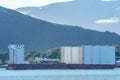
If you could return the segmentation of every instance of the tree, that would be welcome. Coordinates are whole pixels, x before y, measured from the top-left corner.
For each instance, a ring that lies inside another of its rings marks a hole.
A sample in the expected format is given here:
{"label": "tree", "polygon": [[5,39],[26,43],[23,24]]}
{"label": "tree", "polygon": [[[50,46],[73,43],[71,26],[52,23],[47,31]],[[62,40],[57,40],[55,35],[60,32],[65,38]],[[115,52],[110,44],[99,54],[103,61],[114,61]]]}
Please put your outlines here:
{"label": "tree", "polygon": [[3,64],[1,58],[0,61],[0,65],[2,65]]}

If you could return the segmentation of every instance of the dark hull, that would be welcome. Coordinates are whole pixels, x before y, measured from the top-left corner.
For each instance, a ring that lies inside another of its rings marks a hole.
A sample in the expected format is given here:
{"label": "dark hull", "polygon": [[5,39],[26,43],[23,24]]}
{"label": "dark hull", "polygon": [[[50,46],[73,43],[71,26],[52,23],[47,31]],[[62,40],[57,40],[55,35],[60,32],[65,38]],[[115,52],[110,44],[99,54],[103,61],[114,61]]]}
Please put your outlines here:
{"label": "dark hull", "polygon": [[115,65],[113,64],[114,65],[110,64],[112,65],[104,64],[106,65],[97,64],[99,65],[95,64],[9,64],[7,68],[5,69],[12,70],[20,70],[33,69],[111,69],[115,68]]}

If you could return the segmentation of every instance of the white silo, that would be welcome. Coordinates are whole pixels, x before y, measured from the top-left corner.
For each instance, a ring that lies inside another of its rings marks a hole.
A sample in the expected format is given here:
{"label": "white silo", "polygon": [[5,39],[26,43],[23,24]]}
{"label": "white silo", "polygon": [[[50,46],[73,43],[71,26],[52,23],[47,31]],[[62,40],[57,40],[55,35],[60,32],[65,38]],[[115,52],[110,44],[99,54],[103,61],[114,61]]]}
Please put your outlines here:
{"label": "white silo", "polygon": [[68,46],[64,46],[62,47],[61,48],[61,61],[62,63],[71,64],[82,64],[83,62],[83,48],[81,46],[79,47],[80,46],[76,47]]}
{"label": "white silo", "polygon": [[64,46],[62,47],[61,48],[61,61],[62,63],[71,64],[85,64],[90,65],[90,64],[94,65],[92,64],[97,65],[115,65],[115,47],[113,46],[80,46],[72,47],[68,46]]}
{"label": "white silo", "polygon": [[63,47],[65,46],[61,47],[61,54],[62,58],[61,56],[61,62],[64,63],[71,64],[72,62],[72,51],[71,53],[72,47],[68,46],[69,47]]}
{"label": "white silo", "polygon": [[12,64],[24,64],[24,45],[10,45],[8,46],[9,50],[9,63]]}

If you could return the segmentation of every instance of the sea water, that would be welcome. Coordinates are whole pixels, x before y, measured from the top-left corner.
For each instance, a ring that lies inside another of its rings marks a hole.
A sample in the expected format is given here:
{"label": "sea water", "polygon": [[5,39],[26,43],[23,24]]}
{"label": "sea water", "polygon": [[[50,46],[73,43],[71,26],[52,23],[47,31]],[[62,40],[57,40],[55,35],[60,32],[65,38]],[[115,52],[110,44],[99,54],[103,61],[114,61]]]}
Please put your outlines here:
{"label": "sea water", "polygon": [[78,69],[70,70],[72,69],[68,70],[70,69],[66,70],[10,70],[0,69],[0,80],[120,80],[120,69],[118,68],[114,69]]}

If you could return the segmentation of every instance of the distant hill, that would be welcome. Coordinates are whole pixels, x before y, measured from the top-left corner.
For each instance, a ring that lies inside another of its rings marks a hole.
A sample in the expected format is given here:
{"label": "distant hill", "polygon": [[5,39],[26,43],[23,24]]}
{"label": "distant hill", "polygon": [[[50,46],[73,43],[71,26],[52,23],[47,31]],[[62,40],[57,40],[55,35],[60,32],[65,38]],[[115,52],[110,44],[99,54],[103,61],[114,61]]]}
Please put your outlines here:
{"label": "distant hill", "polygon": [[24,44],[26,49],[29,50],[39,50],[44,51],[49,49],[52,48],[60,46],[71,46],[88,45],[109,45],[120,44],[120,36],[115,33],[107,32],[99,32],[87,29],[84,29],[80,27],[74,26],[63,25],[55,24],[40,20],[36,19],[26,15],[21,14],[18,12],[8,9],[1,7],[0,8],[0,51],[7,50],[7,46],[10,44]]}
{"label": "distant hill", "polygon": [[116,24],[96,24],[95,21],[100,20],[115,18],[120,19],[120,12],[119,5],[120,7],[120,2],[119,0],[114,1],[110,1],[94,0],[72,0],[74,1],[66,2],[56,3],[41,7],[24,7],[16,9],[18,11],[34,17],[40,19],[51,22],[61,24],[65,24],[81,26],[84,28],[95,30],[102,31],[111,31],[120,34],[120,21]]}

